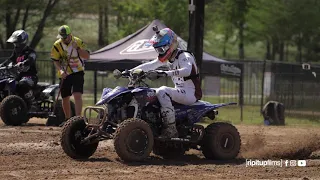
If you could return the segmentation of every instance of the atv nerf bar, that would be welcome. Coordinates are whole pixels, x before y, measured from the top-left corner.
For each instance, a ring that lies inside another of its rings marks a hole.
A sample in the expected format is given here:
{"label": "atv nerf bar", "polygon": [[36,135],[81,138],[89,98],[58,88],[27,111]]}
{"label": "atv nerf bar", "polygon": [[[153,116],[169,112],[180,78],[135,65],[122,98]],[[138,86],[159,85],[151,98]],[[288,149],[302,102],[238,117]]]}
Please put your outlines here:
{"label": "atv nerf bar", "polygon": [[[89,106],[85,108],[84,113],[84,119],[86,122],[88,124],[96,126],[100,126],[104,123],[104,119],[105,121],[107,114],[107,110],[109,109],[105,108],[96,106]],[[92,111],[94,111],[100,115],[101,112],[103,112],[103,115],[102,120],[100,116],[99,119],[99,124],[90,124],[89,121],[91,117]],[[89,111],[88,113],[86,112]]]}

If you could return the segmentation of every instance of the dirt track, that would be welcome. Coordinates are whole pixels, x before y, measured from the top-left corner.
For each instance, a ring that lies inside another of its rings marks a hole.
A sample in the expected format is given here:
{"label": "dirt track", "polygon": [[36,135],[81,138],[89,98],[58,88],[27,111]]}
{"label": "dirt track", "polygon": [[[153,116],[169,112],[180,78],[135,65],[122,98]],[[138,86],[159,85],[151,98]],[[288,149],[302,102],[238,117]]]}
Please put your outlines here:
{"label": "dirt track", "polygon": [[[207,160],[197,151],[193,150],[189,151],[185,157],[175,160],[165,160],[153,155],[146,162],[142,163],[125,164],[119,160],[113,148],[112,141],[108,141],[100,143],[97,151],[88,161],[76,161],[66,156],[60,146],[59,139],[61,128],[58,127],[52,128],[44,126],[44,120],[32,119],[27,125],[20,127],[14,127],[4,126],[2,122],[0,124],[0,179],[75,179],[79,180],[84,179],[193,179],[300,179],[320,179],[320,152],[316,151],[309,157],[305,158],[303,152],[318,149],[320,138],[320,128],[288,127],[241,126],[237,126],[242,137],[242,152],[238,159],[233,161],[227,162],[211,161]],[[246,159],[260,160],[265,159],[282,160],[289,159],[307,159],[307,167],[246,167]]]}

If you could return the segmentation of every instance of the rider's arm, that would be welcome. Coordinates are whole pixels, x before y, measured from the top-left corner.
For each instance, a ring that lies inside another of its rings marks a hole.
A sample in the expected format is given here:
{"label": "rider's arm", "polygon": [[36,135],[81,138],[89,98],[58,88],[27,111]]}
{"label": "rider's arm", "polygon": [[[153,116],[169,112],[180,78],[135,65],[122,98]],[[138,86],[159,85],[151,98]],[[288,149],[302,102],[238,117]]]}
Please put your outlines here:
{"label": "rider's arm", "polygon": [[23,65],[28,66],[35,63],[36,58],[36,54],[37,53],[33,52],[29,54],[27,59],[23,61]]}
{"label": "rider's arm", "polygon": [[190,60],[187,58],[191,58],[189,57],[184,57],[183,59],[179,59],[179,64],[180,68],[178,69],[166,71],[164,72],[168,75],[166,76],[172,76],[185,77],[190,76],[192,69],[192,64]]}
{"label": "rider's arm", "polygon": [[4,62],[0,64],[0,66],[6,66],[10,63],[14,61],[15,53],[14,51],[13,51],[10,57],[4,61]]}
{"label": "rider's arm", "polygon": [[159,59],[154,59],[156,60],[153,60],[149,62],[142,64],[130,70],[131,71],[135,70],[136,69],[141,69],[145,72],[147,72],[151,70],[154,70],[161,66],[166,65],[166,63],[163,63],[158,60]]}

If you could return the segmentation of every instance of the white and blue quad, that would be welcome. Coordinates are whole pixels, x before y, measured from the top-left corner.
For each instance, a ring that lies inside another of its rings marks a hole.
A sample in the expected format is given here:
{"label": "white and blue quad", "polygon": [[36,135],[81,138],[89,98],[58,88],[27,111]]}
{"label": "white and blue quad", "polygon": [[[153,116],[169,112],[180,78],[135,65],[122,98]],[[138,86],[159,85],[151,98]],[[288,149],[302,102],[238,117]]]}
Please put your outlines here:
{"label": "white and blue quad", "polygon": [[[164,158],[171,158],[180,156],[190,149],[195,149],[200,150],[207,159],[222,160],[228,160],[236,158],[240,150],[241,140],[238,130],[231,124],[224,122],[214,122],[205,127],[197,123],[203,118],[207,117],[213,120],[218,113],[216,109],[225,106],[237,104],[233,103],[212,104],[205,101],[199,101],[189,106],[178,104],[173,102],[175,108],[176,118],[176,124],[179,134],[179,138],[163,139],[158,138],[162,128],[162,118],[160,114],[160,105],[155,93],[155,89],[149,87],[143,80],[149,75],[141,70],[120,72],[119,70],[114,70],[114,76],[118,78],[123,77],[129,79],[128,87],[122,87],[118,86],[113,89],[109,88],[104,88],[101,98],[94,106],[85,107],[84,116],[76,116],[71,118],[64,124],[61,137],[61,145],[65,153],[70,157],[74,159],[85,159],[90,157],[95,152],[100,141],[109,139],[113,139],[114,147],[119,157],[124,161],[140,161],[144,160],[149,156],[151,152]],[[91,116],[95,113],[95,119]]]}

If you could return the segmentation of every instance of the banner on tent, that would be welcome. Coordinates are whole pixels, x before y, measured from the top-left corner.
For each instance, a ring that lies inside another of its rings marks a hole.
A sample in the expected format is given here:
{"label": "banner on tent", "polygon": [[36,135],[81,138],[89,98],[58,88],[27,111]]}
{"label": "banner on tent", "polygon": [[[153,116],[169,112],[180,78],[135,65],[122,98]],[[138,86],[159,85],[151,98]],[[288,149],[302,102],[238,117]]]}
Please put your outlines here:
{"label": "banner on tent", "polygon": [[222,74],[226,74],[228,75],[239,76],[240,78],[241,74],[241,70],[240,68],[235,66],[235,65],[222,64],[220,65],[221,73]]}
{"label": "banner on tent", "polygon": [[131,44],[119,53],[121,55],[134,54],[138,54],[150,52],[154,51],[154,48],[151,46],[144,45],[150,40],[146,39],[142,39],[142,40],[135,41],[135,42]]}
{"label": "banner on tent", "polygon": [[[152,52],[154,51],[154,48],[151,46],[145,44],[150,40],[148,39],[142,39],[137,41],[136,41],[121,51],[120,52],[119,54],[122,55],[134,54],[138,54]],[[187,48],[187,43],[179,37],[178,36],[179,47],[182,49],[186,50]]]}

